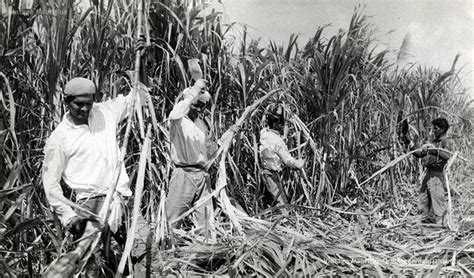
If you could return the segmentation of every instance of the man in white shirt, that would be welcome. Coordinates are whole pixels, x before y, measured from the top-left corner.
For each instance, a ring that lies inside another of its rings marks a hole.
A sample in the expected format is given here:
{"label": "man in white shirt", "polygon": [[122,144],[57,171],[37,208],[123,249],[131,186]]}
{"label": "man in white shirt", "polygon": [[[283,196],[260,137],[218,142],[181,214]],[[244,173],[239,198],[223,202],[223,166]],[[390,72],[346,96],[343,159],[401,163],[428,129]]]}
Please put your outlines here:
{"label": "man in white shirt", "polygon": [[[260,147],[261,165],[263,169],[263,182],[274,199],[280,205],[285,205],[288,203],[282,185],[280,172],[282,171],[284,165],[294,168],[302,169],[306,160],[300,159],[294,159],[289,152],[287,147],[280,135],[284,125],[284,116],[280,113],[276,112],[268,114],[267,119],[268,128],[262,129],[260,133]],[[286,210],[282,211],[286,214]]]}
{"label": "man in white shirt", "polygon": [[[173,171],[169,186],[169,190],[166,205],[166,212],[168,220],[172,223],[171,227],[179,227],[180,221],[176,221],[184,212],[193,207],[196,202],[210,194],[210,182],[206,167],[208,160],[208,153],[210,148],[209,129],[204,120],[199,117],[203,115],[203,110],[210,99],[209,93],[204,90],[206,83],[202,78],[196,81],[193,87],[188,88],[183,91],[183,99],[174,106],[169,116],[171,148],[171,158],[175,167]],[[212,209],[212,201],[210,200],[195,210],[196,221],[199,227],[204,227]]]}
{"label": "man in white shirt", "polygon": [[[87,217],[71,207],[64,196],[60,183],[62,179],[65,183],[75,194],[76,203],[96,214],[100,211],[106,194],[116,181],[114,177],[117,166],[120,152],[117,140],[117,129],[120,122],[125,119],[130,110],[133,98],[142,97],[145,104],[147,92],[146,88],[141,87],[138,94],[134,90],[126,96],[120,95],[114,99],[96,104],[93,98],[96,91],[96,85],[90,80],[79,77],[71,80],[66,84],[64,92],[68,111],[61,122],[52,133],[48,140],[44,149],[45,156],[43,164],[43,183],[47,199],[62,223],[77,239],[84,233]],[[123,199],[132,195],[128,185],[129,179],[123,163],[121,163],[114,201],[119,207]],[[137,244],[132,252],[132,256],[141,256],[145,251],[146,235],[142,231],[149,231],[145,220],[141,216],[140,221],[142,227],[137,231],[142,232],[136,240]],[[115,233],[119,227],[121,218],[120,216],[109,220],[110,230]]]}

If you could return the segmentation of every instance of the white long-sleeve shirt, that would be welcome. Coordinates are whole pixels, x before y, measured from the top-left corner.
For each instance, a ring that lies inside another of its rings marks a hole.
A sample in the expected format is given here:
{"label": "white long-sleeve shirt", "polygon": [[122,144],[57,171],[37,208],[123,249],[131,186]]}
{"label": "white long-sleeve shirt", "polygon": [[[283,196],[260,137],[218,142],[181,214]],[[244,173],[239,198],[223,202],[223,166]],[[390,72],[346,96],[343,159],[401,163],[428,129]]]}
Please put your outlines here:
{"label": "white long-sleeve shirt", "polygon": [[285,143],[278,133],[275,131],[267,128],[263,128],[260,133],[260,152],[262,163],[262,168],[270,170],[280,172],[282,169],[282,165],[283,163],[291,167],[295,167],[296,160],[291,156]]}
{"label": "white long-sleeve shirt", "polygon": [[[76,194],[76,199],[78,200],[106,194],[114,182],[114,176],[119,156],[119,148],[117,140],[117,125],[127,116],[127,103],[131,101],[133,93],[129,93],[126,97],[120,95],[115,99],[100,103],[94,103],[89,115],[88,124],[76,125],[71,121],[67,113],[57,128],[53,131],[44,148],[45,157],[43,165],[43,183],[47,198],[50,204],[56,212],[62,223],[65,227],[76,214],[64,200],[63,192],[60,185],[61,177]],[[118,192],[125,196],[130,196],[131,192],[128,185],[129,178],[122,163],[117,189]]]}
{"label": "white long-sleeve shirt", "polygon": [[169,115],[171,150],[171,159],[175,165],[188,166],[200,166],[204,167],[208,161],[208,151],[211,143],[208,137],[208,131],[203,121],[199,118],[193,121],[187,117],[188,113],[192,104],[198,100],[200,91],[191,89],[187,93],[184,100],[182,100],[175,105]]}

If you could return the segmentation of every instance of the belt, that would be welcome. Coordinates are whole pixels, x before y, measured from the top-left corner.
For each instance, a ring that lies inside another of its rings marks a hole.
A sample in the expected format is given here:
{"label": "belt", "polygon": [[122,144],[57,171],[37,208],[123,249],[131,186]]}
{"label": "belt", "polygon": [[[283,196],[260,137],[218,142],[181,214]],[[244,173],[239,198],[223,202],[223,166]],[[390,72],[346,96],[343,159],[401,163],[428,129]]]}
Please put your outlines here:
{"label": "belt", "polygon": [[107,197],[106,196],[106,194],[100,194],[102,195],[97,195],[83,198],[76,200],[79,201],[84,201],[96,199],[103,198]]}
{"label": "belt", "polygon": [[426,167],[427,171],[434,173],[444,173],[444,168],[436,167],[427,167],[427,169]]}
{"label": "belt", "polygon": [[205,170],[204,166],[202,165],[196,164],[188,165],[184,165],[174,164],[174,165],[176,168],[191,169]]}
{"label": "belt", "polygon": [[280,171],[272,169],[267,168],[263,168],[263,171],[268,171],[274,173],[279,173]]}

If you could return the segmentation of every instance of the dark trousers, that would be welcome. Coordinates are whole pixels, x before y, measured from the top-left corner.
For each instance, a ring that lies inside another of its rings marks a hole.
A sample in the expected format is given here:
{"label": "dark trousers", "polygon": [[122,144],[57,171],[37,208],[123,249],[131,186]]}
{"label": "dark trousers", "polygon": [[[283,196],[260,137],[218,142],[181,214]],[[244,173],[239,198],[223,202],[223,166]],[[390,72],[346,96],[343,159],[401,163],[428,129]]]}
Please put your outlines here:
{"label": "dark trousers", "polygon": [[[102,249],[100,254],[105,260],[106,272],[106,276],[113,275],[118,266],[122,248],[125,244],[126,238],[126,234],[125,223],[123,223],[115,234],[111,232],[107,225],[103,231],[101,237]],[[150,240],[151,231],[149,225],[141,214],[139,214],[137,220],[137,225],[135,233],[135,237],[133,247],[131,251],[131,255],[134,260],[140,260],[145,256],[147,247],[147,239]],[[91,198],[80,200],[77,202],[95,214],[99,214],[105,200],[105,196],[99,196]],[[100,272],[97,265],[93,263],[89,263],[88,268],[89,269],[97,274]],[[129,219],[131,215],[127,211],[128,204],[122,204],[125,206],[124,211],[124,220]],[[115,242],[112,242],[112,236]],[[93,275],[93,277],[98,277],[101,275],[97,276]],[[135,277],[140,277],[139,275],[135,275]]]}
{"label": "dark trousers", "polygon": [[283,190],[280,173],[276,171],[272,171],[267,169],[264,169],[262,173],[262,178],[263,182],[275,201],[277,201],[278,205],[285,205],[288,203],[286,197],[285,193]]}

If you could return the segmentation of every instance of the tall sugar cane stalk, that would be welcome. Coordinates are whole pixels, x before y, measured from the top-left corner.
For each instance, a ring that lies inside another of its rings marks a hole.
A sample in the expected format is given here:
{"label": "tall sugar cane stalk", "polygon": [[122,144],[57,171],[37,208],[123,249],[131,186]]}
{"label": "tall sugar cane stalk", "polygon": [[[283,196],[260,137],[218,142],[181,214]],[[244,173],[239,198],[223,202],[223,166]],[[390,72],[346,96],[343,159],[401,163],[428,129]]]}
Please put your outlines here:
{"label": "tall sugar cane stalk", "polygon": [[127,233],[127,237],[124,249],[115,277],[118,278],[122,276],[129,253],[131,252],[135,238],[135,231],[136,229],[138,216],[140,212],[140,206],[142,198],[143,189],[147,158],[150,154],[151,140],[151,125],[148,125],[147,130],[146,136],[144,141],[142,150],[140,155],[135,192],[134,204],[132,212],[132,220],[131,225]]}
{"label": "tall sugar cane stalk", "polygon": [[[360,186],[361,186],[367,183],[379,175],[383,173],[403,160],[410,156],[416,152],[421,150],[421,148],[419,149],[413,150],[391,161],[386,165],[382,168],[377,171],[373,174],[367,179],[361,183],[360,182]],[[467,159],[457,155],[457,154],[445,149],[441,148],[429,148],[428,151],[431,150],[444,151],[454,156],[452,157],[458,158],[463,161],[467,163]],[[456,154],[456,156],[453,155]]]}
{"label": "tall sugar cane stalk", "polygon": [[[104,204],[101,211],[101,217],[103,214],[103,223],[107,223],[107,221],[110,211],[109,207],[116,189],[120,176],[121,171],[120,170],[122,166],[125,156],[130,135],[133,118],[134,114],[134,110],[137,106],[136,105],[136,101],[140,99],[137,95],[139,91],[139,75],[140,63],[141,59],[140,50],[137,50],[136,53],[135,65],[135,69],[134,88],[132,94],[132,100],[127,105],[127,111],[128,109],[127,118],[127,123],[124,138],[123,144],[121,148],[119,157],[115,171],[115,181],[107,194]],[[137,36],[137,41],[141,36],[142,7],[142,1],[140,0],[138,2],[138,13]],[[141,105],[140,109],[137,114],[141,114]]]}
{"label": "tall sugar cane stalk", "polygon": [[448,198],[447,215],[446,214],[447,219],[447,223],[446,223],[450,230],[453,231],[455,230],[454,225],[452,209],[452,202],[451,189],[448,174],[453,163],[457,157],[459,153],[459,152],[456,151],[449,160],[446,166],[445,167],[444,173],[446,185],[447,194]]}

